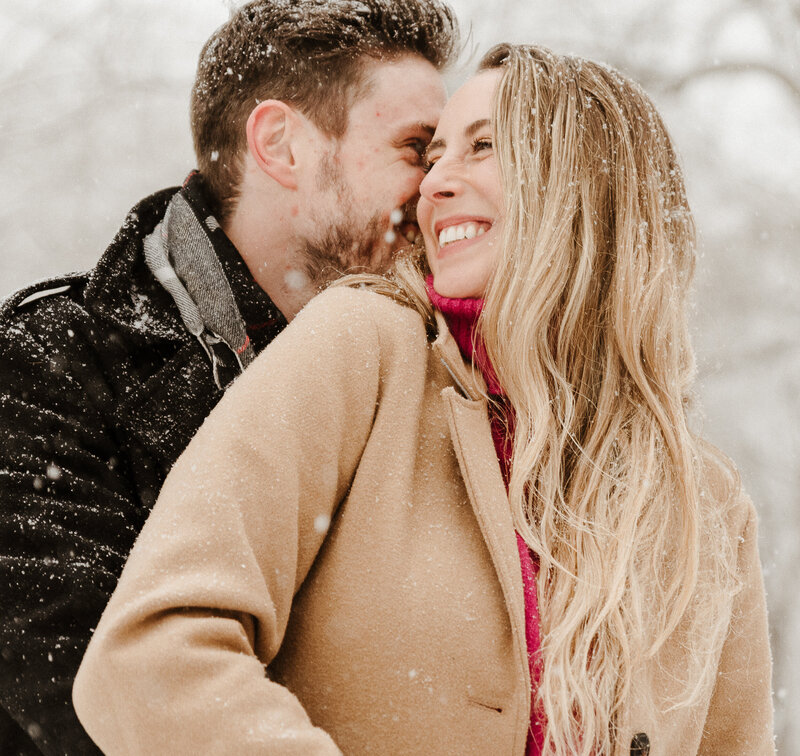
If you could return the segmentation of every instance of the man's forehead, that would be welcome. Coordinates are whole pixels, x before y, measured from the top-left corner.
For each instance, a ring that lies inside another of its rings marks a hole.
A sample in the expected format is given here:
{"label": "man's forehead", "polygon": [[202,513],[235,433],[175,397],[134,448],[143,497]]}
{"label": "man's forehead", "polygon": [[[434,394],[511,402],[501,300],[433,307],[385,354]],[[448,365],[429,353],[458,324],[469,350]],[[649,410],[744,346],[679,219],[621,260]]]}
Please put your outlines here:
{"label": "man's forehead", "polygon": [[362,109],[372,109],[377,118],[386,113],[395,120],[407,126],[421,123],[435,126],[441,109],[446,101],[446,94],[443,80],[440,73],[426,60],[412,56],[406,56],[393,61],[375,61],[367,71],[366,88],[363,95],[353,106],[363,105]]}

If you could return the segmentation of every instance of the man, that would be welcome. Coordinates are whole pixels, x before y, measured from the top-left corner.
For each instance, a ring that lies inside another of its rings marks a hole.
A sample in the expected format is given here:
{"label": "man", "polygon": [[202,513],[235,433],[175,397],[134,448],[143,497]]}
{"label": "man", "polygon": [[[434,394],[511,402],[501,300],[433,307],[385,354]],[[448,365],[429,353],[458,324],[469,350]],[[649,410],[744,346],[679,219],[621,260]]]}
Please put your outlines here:
{"label": "man", "polygon": [[233,378],[263,349],[325,281],[353,268],[381,270],[415,229],[412,209],[422,175],[421,158],[446,98],[439,73],[456,51],[457,27],[451,11],[438,0],[257,0],[240,9],[211,37],[201,54],[190,110],[199,169],[180,188],[161,191],[137,204],[95,269],[86,274],[61,278],[12,295],[0,309],[0,575],[3,593],[0,621],[1,684],[0,747],[2,754],[78,754],[98,752],[75,718],[70,701],[72,682],[88,640],[170,467]]}

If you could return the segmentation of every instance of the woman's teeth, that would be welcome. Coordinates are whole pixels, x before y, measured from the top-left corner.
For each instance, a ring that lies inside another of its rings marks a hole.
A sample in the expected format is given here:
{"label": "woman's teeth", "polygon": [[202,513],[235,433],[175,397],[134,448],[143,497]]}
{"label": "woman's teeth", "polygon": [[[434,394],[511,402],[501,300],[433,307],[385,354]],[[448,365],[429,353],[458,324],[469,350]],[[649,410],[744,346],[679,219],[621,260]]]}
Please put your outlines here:
{"label": "woman's teeth", "polygon": [[472,239],[485,233],[491,226],[485,223],[471,223],[451,226],[441,230],[439,234],[439,245],[442,247],[450,243],[466,239]]}

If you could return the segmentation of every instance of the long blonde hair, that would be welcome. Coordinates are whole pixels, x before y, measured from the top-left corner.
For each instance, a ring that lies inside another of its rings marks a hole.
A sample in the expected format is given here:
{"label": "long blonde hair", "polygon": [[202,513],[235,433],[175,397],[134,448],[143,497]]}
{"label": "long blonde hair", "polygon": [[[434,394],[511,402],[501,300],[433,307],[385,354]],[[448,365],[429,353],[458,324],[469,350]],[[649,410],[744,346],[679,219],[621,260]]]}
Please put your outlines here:
{"label": "long blonde hair", "polygon": [[[493,114],[494,145],[505,196],[501,257],[487,290],[478,332],[516,415],[508,496],[516,528],[539,559],[538,589],[543,665],[535,706],[546,719],[546,754],[611,754],[635,664],[654,656],[679,626],[684,655],[680,667],[667,672],[683,693],[663,705],[674,708],[691,705],[711,682],[715,670],[710,662],[723,639],[734,582],[734,552],[723,523],[737,483],[728,460],[690,432],[685,414],[695,367],[686,321],[687,298],[695,261],[694,229],[681,173],[669,136],[653,104],[638,86],[611,68],[537,47],[499,45],[486,54],[479,69],[502,68]],[[403,260],[395,274],[395,296],[430,314],[422,280],[426,268],[419,254]]]}

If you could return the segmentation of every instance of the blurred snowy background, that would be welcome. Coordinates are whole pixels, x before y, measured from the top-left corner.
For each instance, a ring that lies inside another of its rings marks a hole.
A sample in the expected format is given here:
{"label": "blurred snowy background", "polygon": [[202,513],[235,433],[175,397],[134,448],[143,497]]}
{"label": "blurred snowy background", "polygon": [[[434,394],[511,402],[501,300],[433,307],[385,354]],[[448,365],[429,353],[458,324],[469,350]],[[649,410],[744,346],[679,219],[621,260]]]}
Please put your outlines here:
{"label": "blurred snowy background", "polygon": [[[643,83],[661,109],[683,157],[691,199],[701,234],[694,323],[705,434],[735,459],[761,514],[761,551],[767,582],[775,672],[776,728],[780,753],[800,755],[800,578],[800,217],[800,0],[559,0],[452,0],[464,26],[472,29],[468,48],[477,52],[449,77],[452,89],[469,73],[480,52],[496,41],[532,42],[610,62]],[[189,91],[200,45],[225,18],[232,3],[221,0],[0,0],[0,241],[0,298],[31,280],[92,266],[116,231],[130,206],[152,191],[180,183],[194,164],[187,116]]]}

